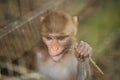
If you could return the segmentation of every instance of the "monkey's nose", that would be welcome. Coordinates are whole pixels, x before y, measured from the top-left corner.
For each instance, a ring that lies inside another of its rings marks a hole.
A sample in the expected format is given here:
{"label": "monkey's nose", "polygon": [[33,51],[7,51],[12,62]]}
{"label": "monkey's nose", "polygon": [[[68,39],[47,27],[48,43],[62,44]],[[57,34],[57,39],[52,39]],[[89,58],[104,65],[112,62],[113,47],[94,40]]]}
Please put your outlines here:
{"label": "monkey's nose", "polygon": [[55,46],[52,47],[53,51],[57,51],[59,48]]}
{"label": "monkey's nose", "polygon": [[57,51],[59,49],[59,45],[57,40],[54,39],[51,45],[52,47],[52,49],[53,51]]}

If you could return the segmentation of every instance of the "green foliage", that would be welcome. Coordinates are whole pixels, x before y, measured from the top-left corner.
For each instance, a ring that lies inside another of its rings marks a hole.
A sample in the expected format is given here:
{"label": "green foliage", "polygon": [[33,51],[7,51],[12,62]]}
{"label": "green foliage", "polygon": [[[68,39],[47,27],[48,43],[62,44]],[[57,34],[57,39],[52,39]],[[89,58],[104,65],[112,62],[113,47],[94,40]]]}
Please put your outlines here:
{"label": "green foliage", "polygon": [[91,16],[85,21],[83,22],[85,23],[80,23],[78,35],[79,34],[78,38],[80,42],[80,40],[84,40],[88,42],[93,46],[94,51],[94,55],[97,59],[98,57],[98,56],[102,55],[102,52],[106,49],[107,49],[114,44],[111,43],[113,43],[116,37],[115,33],[116,34],[119,30],[120,32],[120,27],[119,27],[120,25],[119,20],[120,22],[120,17],[119,13],[120,15],[119,3],[115,3],[115,4],[106,5],[106,6],[96,9],[94,14]]}

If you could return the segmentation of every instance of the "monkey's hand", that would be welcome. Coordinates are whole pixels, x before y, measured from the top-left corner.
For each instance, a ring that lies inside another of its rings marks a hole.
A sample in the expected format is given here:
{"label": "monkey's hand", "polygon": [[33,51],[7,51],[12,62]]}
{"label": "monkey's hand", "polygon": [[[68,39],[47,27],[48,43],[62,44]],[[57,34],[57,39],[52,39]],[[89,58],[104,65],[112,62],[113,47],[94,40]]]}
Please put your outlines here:
{"label": "monkey's hand", "polygon": [[78,44],[75,48],[75,55],[79,61],[80,60],[81,62],[85,61],[85,59],[91,56],[92,52],[92,48],[87,42],[81,41],[80,44]]}

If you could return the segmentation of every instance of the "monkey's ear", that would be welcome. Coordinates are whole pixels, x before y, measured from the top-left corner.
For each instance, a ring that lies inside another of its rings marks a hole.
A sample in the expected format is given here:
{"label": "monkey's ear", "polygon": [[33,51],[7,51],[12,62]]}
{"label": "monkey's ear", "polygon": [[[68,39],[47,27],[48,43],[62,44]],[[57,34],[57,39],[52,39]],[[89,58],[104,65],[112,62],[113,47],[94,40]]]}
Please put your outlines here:
{"label": "monkey's ear", "polygon": [[77,33],[78,19],[77,16],[73,16],[75,17],[72,17],[73,22],[75,26],[75,27],[74,30],[75,28],[74,35],[78,34]]}
{"label": "monkey's ear", "polygon": [[72,18],[73,22],[77,27],[78,23],[78,18],[79,17],[75,16],[73,17]]}
{"label": "monkey's ear", "polygon": [[40,22],[41,22],[45,19],[44,18],[42,15],[40,18]]}

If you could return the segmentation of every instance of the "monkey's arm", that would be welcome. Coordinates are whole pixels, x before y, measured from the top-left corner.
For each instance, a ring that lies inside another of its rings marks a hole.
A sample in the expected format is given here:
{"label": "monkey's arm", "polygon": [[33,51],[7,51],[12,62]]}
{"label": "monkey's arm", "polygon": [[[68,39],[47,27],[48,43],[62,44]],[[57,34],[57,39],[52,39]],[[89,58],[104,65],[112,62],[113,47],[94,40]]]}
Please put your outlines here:
{"label": "monkey's arm", "polygon": [[81,43],[76,46],[75,50],[75,54],[78,61],[78,80],[90,80],[90,75],[91,75],[89,63],[89,57],[91,56],[92,50],[91,46],[87,43],[83,41],[81,41]]}
{"label": "monkey's arm", "polygon": [[87,59],[83,62],[79,61],[78,64],[78,73],[77,80],[91,80],[91,72],[89,64],[89,60]]}

